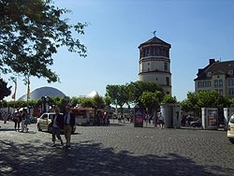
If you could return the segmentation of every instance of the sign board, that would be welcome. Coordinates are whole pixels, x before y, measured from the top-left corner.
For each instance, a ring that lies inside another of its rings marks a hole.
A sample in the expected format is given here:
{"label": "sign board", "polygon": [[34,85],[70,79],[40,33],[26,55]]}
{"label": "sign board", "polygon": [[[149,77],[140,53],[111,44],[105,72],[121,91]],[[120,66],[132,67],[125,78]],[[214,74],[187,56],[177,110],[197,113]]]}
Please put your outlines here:
{"label": "sign board", "polygon": [[134,119],[134,127],[143,127],[143,122],[144,118],[143,114],[143,110],[142,110],[139,108],[135,108]]}

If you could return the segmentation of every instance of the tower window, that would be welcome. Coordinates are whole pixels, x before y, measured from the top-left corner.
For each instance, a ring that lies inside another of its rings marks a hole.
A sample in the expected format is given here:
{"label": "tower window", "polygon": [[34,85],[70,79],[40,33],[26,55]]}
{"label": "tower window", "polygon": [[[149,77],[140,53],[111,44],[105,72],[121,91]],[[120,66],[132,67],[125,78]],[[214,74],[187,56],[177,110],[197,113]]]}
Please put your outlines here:
{"label": "tower window", "polygon": [[166,77],[166,85],[170,85],[169,82],[169,77]]}
{"label": "tower window", "polygon": [[145,48],[144,51],[144,56],[149,56],[150,54],[150,49],[149,48]]}
{"label": "tower window", "polygon": [[164,70],[167,71],[168,70],[168,66],[166,62],[164,62]]}

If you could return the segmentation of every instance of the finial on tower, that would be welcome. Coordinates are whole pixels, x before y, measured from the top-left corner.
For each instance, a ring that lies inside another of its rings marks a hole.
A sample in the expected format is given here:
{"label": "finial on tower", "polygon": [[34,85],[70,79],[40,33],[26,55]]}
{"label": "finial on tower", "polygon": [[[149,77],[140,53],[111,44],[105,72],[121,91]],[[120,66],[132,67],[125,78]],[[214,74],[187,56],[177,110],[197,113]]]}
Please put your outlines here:
{"label": "finial on tower", "polygon": [[156,36],[156,31],[151,32],[153,33],[154,37]]}

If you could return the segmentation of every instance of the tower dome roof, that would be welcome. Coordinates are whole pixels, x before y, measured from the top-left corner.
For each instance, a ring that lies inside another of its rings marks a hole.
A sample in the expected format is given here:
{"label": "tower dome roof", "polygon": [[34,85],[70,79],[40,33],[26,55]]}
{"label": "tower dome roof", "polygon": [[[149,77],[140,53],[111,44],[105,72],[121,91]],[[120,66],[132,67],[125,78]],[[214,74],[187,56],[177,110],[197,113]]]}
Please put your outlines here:
{"label": "tower dome roof", "polygon": [[154,37],[145,42],[141,44],[140,45],[138,48],[142,47],[143,45],[154,44],[160,44],[168,46],[170,49],[171,45],[170,44],[162,40],[155,36]]}

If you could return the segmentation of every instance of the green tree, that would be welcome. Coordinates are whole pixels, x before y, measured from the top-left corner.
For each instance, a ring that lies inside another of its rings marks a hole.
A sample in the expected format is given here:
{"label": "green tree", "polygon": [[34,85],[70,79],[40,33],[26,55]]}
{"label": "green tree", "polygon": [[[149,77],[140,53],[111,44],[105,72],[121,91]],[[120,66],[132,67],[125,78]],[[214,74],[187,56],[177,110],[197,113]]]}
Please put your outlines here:
{"label": "green tree", "polygon": [[107,85],[106,88],[106,97],[110,97],[109,98],[112,104],[120,106],[121,113],[123,113],[123,108],[124,104],[128,104],[129,100],[129,94],[128,89],[126,85]]}
{"label": "green tree", "polygon": [[63,19],[62,15],[71,11],[55,7],[52,0],[20,0],[16,1],[12,0],[0,0],[0,54],[0,71],[4,73],[17,73],[25,77],[30,76],[42,77],[46,78],[48,82],[55,82],[60,80],[57,74],[49,68],[54,62],[52,55],[57,53],[58,48],[65,46],[71,52],[75,52],[84,58],[86,55],[86,47],[81,43],[79,39],[73,37],[75,33],[80,34],[84,34],[84,29],[87,25],[87,23],[68,24],[68,19]]}
{"label": "green tree", "polygon": [[108,97],[108,98],[111,103],[111,104],[116,105],[117,105],[118,91],[119,85],[107,85],[106,88],[106,95],[104,96]]}
{"label": "green tree", "polygon": [[188,92],[187,97],[187,99],[183,100],[181,103],[182,110],[185,112],[189,112],[192,111],[196,114],[194,115],[200,115],[200,112],[202,107],[208,107],[219,108],[219,110],[223,109],[224,107],[228,107],[231,105],[231,101],[230,99],[214,90],[210,90],[208,91],[190,92]]}
{"label": "green tree", "polygon": [[230,105],[230,101],[227,97],[222,95],[216,91],[214,90],[210,90],[208,91],[202,91],[198,92],[199,102],[198,100],[198,105],[201,107],[213,107],[221,109],[221,108],[226,107]]}
{"label": "green tree", "polygon": [[171,95],[167,94],[168,95],[165,95],[162,102],[165,103],[177,103],[177,100],[175,96],[173,98]]}
{"label": "green tree", "polygon": [[111,98],[107,96],[105,96],[104,99],[105,105],[110,106],[111,102]]}
{"label": "green tree", "polygon": [[85,97],[81,99],[81,106],[84,107],[95,107],[95,105],[93,99],[94,98]]}
{"label": "green tree", "polygon": [[157,84],[152,82],[144,81],[138,81],[134,82],[131,82],[131,83],[126,86],[128,86],[129,98],[129,102],[133,103],[139,106],[139,107],[143,107],[143,103],[141,102],[141,98],[140,98],[144,91],[145,92],[153,92],[158,91],[163,92],[163,89]]}
{"label": "green tree", "polygon": [[181,102],[181,107],[184,112],[195,112],[195,114],[199,114],[200,112],[200,107],[198,104],[199,99],[198,94],[199,93],[193,92],[188,92],[187,94],[187,98]]}
{"label": "green tree", "polygon": [[98,95],[94,96],[93,99],[94,107],[100,109],[104,109],[105,107],[105,102],[103,98],[104,97],[102,97]]}
{"label": "green tree", "polygon": [[7,83],[2,79],[0,79],[0,100],[3,100],[3,98],[9,96],[11,93],[11,87],[7,87]]}
{"label": "green tree", "polygon": [[159,105],[162,101],[163,97],[163,93],[160,91],[155,90],[157,91],[153,92],[146,92],[148,91],[143,92],[141,96],[140,95],[140,100],[145,108],[147,108],[149,113],[152,114],[156,111],[159,106]]}

